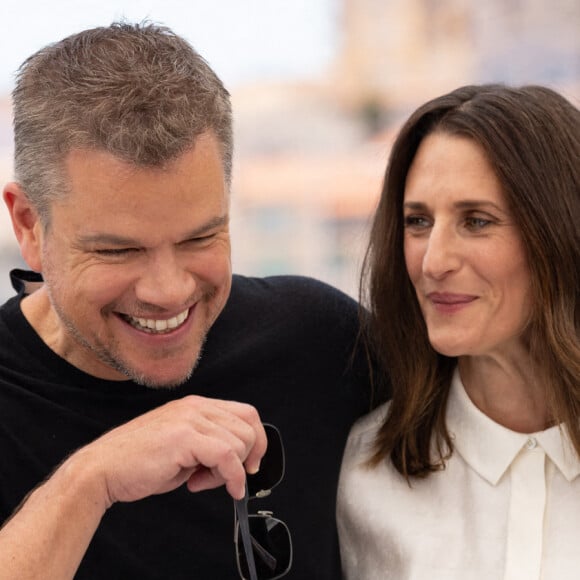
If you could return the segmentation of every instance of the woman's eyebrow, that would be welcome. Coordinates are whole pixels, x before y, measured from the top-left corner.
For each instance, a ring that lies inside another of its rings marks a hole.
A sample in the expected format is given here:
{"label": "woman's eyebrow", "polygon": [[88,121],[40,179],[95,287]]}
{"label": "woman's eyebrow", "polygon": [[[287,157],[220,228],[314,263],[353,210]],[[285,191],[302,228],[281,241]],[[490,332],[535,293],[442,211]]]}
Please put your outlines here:
{"label": "woman's eyebrow", "polygon": [[[453,207],[460,209],[475,209],[485,207],[493,208],[498,211],[505,211],[495,203],[488,200],[460,200],[453,203]],[[430,205],[426,203],[418,201],[408,201],[403,204],[403,209],[418,210],[425,209]]]}

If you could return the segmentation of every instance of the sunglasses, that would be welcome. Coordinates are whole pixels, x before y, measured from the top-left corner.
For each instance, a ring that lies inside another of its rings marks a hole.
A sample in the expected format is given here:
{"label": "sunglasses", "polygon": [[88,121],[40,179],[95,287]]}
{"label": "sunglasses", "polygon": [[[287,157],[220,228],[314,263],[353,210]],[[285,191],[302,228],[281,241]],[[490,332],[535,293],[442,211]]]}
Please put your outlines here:
{"label": "sunglasses", "polygon": [[267,450],[261,461],[260,470],[257,474],[247,476],[244,499],[234,500],[235,512],[235,526],[234,541],[238,570],[242,580],[274,580],[287,574],[291,568],[292,558],[292,544],[289,529],[285,523],[273,517],[272,511],[259,511],[255,514],[248,515],[248,503],[251,499],[267,497],[283,478],[285,467],[284,450],[280,434],[277,428],[269,424],[264,424],[268,442]]}

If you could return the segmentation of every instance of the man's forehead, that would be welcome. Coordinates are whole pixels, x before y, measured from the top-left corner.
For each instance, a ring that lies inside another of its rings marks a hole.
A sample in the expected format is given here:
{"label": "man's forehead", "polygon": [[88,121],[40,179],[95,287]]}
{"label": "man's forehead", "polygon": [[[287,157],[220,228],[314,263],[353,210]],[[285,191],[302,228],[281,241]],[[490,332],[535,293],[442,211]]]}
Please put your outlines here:
{"label": "man's forehead", "polygon": [[[128,175],[138,172],[165,173],[174,172],[182,161],[195,156],[206,156],[210,153],[219,157],[221,161],[222,169],[226,170],[222,158],[223,154],[220,142],[214,131],[210,129],[197,136],[189,145],[182,148],[162,161],[154,164],[139,161],[141,156],[139,151],[127,152],[107,149],[103,147],[94,147],[87,145],[78,145],[70,147],[63,158],[66,169],[72,164],[109,164],[120,171],[126,171]],[[142,148],[147,148],[145,143]]]}

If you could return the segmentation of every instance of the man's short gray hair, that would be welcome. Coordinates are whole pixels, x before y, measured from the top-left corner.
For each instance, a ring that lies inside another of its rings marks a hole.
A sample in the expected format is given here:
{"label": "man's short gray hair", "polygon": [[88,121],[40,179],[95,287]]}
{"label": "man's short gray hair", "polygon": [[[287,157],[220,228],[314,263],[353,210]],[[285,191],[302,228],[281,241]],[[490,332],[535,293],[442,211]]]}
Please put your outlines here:
{"label": "man's short gray hair", "polygon": [[149,23],[114,23],[109,26],[83,31],[42,49],[27,59],[19,69],[13,94],[16,178],[47,227],[49,222],[51,201],[68,192],[62,164],[68,153],[77,147],[106,151],[129,163],[150,167],[160,166],[176,158],[194,145],[196,138],[207,131],[213,131],[220,142],[226,180],[230,183],[233,148],[231,105],[228,91],[204,59],[183,39],[165,27]]}

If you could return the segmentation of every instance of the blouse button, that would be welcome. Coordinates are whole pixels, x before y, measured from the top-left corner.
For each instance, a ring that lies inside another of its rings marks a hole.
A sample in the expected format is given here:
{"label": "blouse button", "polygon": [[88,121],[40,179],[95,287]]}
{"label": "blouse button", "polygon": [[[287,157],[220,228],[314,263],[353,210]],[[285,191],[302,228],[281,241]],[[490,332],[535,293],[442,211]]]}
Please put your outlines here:
{"label": "blouse button", "polygon": [[537,442],[535,438],[533,437],[529,437],[526,442],[525,445],[526,448],[530,450],[535,448],[537,444]]}

